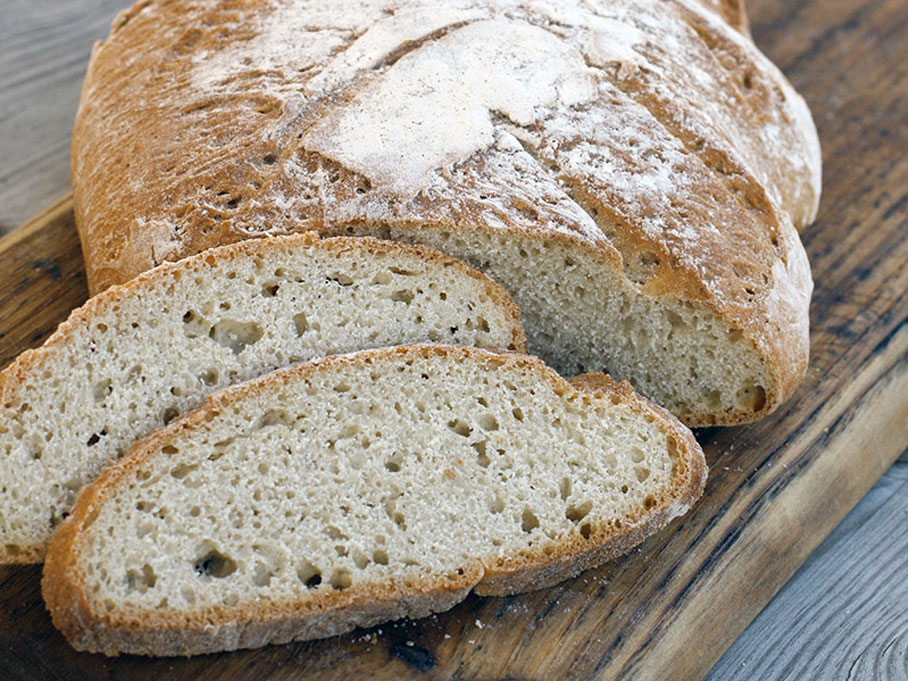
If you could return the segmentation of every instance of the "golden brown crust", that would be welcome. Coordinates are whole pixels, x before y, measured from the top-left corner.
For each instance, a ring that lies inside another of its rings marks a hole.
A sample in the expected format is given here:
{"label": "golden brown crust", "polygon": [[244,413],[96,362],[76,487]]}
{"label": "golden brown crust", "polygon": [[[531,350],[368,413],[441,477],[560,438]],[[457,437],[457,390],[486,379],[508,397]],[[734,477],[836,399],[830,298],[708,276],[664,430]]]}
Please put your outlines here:
{"label": "golden brown crust", "polygon": [[[186,655],[328,636],[400,616],[419,616],[451,607],[474,589],[481,594],[508,594],[544,587],[620,554],[688,509],[702,491],[706,468],[703,454],[689,430],[664,411],[637,397],[627,384],[617,384],[603,375],[588,375],[576,379],[576,388],[534,357],[458,346],[416,345],[362,351],[293,366],[226,389],[209,397],[206,404],[137,443],[126,456],[108,466],[100,477],[80,493],[71,515],[54,534],[45,564],[41,589],[54,623],[76,648],[113,655],[123,652],[156,655]],[[181,432],[199,426],[238,400],[271,393],[282,384],[292,383],[316,372],[328,372],[345,367],[364,369],[370,365],[399,358],[434,356],[456,361],[468,358],[494,368],[507,367],[534,374],[558,392],[588,402],[600,398],[652,416],[666,430],[676,453],[675,479],[669,494],[633,515],[625,526],[594,528],[586,542],[597,544],[593,550],[578,542],[550,546],[550,551],[492,565],[464,565],[462,575],[449,578],[414,580],[407,584],[378,584],[322,593],[315,599],[265,606],[244,604],[207,611],[194,618],[177,611],[130,614],[122,612],[102,615],[94,611],[83,589],[81,575],[82,537],[108,496],[165,445],[174,443]]]}
{"label": "golden brown crust", "polygon": [[751,35],[749,21],[744,0],[700,0],[702,4],[719,14],[727,23],[740,32],[748,37]]}

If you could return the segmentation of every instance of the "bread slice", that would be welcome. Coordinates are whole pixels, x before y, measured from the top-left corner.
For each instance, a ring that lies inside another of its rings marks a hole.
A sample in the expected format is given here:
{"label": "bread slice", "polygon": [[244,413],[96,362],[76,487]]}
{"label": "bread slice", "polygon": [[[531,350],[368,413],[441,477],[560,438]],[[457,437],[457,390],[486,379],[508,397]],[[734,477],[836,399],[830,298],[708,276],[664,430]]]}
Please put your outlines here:
{"label": "bread slice", "polygon": [[0,375],[0,562],[40,562],[54,527],[70,508],[79,489],[138,439],[185,411],[198,407],[210,392],[282,366],[330,354],[403,343],[441,341],[517,350],[526,348],[517,308],[500,286],[457,260],[425,248],[363,238],[320,239],[310,234],[249,241],[217,249],[176,264],[166,264],[124,285],[107,290],[73,312],[41,348],[24,353]]}
{"label": "bread slice", "polygon": [[795,229],[814,220],[820,195],[820,149],[809,109],[778,69],[739,30],[744,9],[737,0],[546,0],[467,0],[455,4],[389,0],[249,1],[239,8],[221,3],[180,1],[137,5],[117,17],[108,39],[93,52],[74,129],[72,165],[76,215],[92,291],[120,282],[166,259],[174,260],[249,235],[306,229],[325,234],[359,234],[427,244],[468,261],[503,285],[519,304],[532,351],[565,376],[600,370],[625,380],[690,425],[727,425],[751,421],[772,412],[794,389],[807,369],[808,307],[812,286],[807,258]]}
{"label": "bread slice", "polygon": [[566,381],[536,358],[464,347],[420,345],[364,351],[287,368],[212,395],[205,406],[146,438],[81,493],[72,514],[55,533],[44,569],[42,590],[55,624],[76,648],[108,654],[188,655],[324,637],[398,617],[420,617],[452,607],[470,592],[500,596],[551,585],[620,554],[689,508],[700,495],[706,475],[704,457],[691,433],[670,415],[602,374]]}

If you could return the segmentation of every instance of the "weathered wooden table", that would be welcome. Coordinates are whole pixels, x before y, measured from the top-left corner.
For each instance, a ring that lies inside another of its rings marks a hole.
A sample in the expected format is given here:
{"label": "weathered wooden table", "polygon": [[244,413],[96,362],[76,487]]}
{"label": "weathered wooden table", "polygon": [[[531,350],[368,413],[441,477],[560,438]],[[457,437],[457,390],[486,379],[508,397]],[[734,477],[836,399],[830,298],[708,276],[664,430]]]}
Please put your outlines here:
{"label": "weathered wooden table", "polygon": [[[812,365],[801,391],[774,416],[750,427],[699,431],[712,470],[706,496],[691,516],[654,538],[623,562],[590,572],[553,589],[511,599],[470,599],[452,612],[418,622],[391,625],[330,640],[189,660],[110,659],[74,653],[51,627],[40,601],[38,568],[0,568],[0,679],[89,678],[448,678],[452,679],[541,678],[728,679],[908,679],[908,455],[889,466],[908,446],[908,2],[904,0],[752,0],[750,11],[757,42],[785,71],[813,108],[824,149],[824,199],[818,222],[803,235],[817,283],[812,312]],[[91,42],[105,35],[111,17],[129,0],[5,1],[0,8],[0,232],[9,231],[68,191],[68,137]],[[22,349],[38,344],[87,293],[68,205],[65,201],[0,241],[0,367]]]}

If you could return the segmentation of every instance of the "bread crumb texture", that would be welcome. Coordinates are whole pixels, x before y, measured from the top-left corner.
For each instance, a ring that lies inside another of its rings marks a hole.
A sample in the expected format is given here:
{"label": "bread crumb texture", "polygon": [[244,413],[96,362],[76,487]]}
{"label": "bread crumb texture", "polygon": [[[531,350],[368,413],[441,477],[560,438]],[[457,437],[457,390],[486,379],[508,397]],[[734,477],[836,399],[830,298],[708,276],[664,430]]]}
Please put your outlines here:
{"label": "bread crumb texture", "polygon": [[306,234],[233,244],[152,271],[125,285],[109,289],[72,313],[40,350],[26,352],[0,375],[0,562],[40,562],[52,531],[69,510],[80,487],[95,478],[106,463],[122,454],[139,438],[201,404],[208,393],[286,365],[336,353],[413,342],[448,342],[524,351],[526,347],[517,308],[500,287],[462,263],[427,248],[366,239],[322,239]]}
{"label": "bread crumb texture", "polygon": [[[534,358],[443,346],[415,346],[362,352],[285,369],[213,396],[207,405],[146,440],[86,491],[51,547],[43,586],[56,623],[79,648],[114,653],[186,654],[330,635],[386,619],[447,609],[489,577],[511,583],[498,594],[535,588],[616,555],[686,509],[701,492],[705,469],[702,454],[688,431],[670,416],[602,376],[596,392],[573,387]],[[523,573],[537,574],[535,583],[520,579]]]}

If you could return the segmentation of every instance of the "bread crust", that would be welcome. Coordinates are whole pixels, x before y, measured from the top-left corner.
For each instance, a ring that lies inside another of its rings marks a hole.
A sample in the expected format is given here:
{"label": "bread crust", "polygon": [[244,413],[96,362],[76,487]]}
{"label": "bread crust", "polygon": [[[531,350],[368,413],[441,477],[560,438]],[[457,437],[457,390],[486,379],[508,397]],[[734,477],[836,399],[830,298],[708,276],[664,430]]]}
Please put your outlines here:
{"label": "bread crust", "polygon": [[751,37],[750,26],[744,0],[703,0],[702,4],[717,12],[720,16],[734,28],[746,36]]}
{"label": "bread crust", "polygon": [[[124,283],[110,287],[90,299],[82,306],[72,311],[68,317],[40,347],[24,351],[0,373],[0,413],[15,396],[19,386],[26,383],[30,374],[40,369],[45,358],[56,349],[72,342],[77,329],[90,325],[95,317],[115,308],[127,298],[141,296],[142,291],[165,280],[193,274],[204,275],[215,266],[240,258],[314,247],[338,254],[353,252],[367,257],[382,254],[418,259],[456,272],[479,283],[487,295],[504,313],[513,338],[506,350],[527,353],[526,337],[520,322],[520,309],[501,286],[485,275],[459,260],[427,246],[362,237],[321,237],[311,231],[280,236],[236,242],[200,253],[178,262],[167,262]],[[46,543],[30,545],[0,543],[0,564],[28,564],[41,562],[47,549]]]}
{"label": "bread crust", "polygon": [[[42,592],[54,624],[76,648],[107,654],[188,655],[329,636],[402,616],[418,617],[452,607],[472,590],[485,595],[512,594],[547,586],[616,556],[688,509],[702,492],[706,471],[705,458],[691,433],[672,416],[636,396],[628,384],[617,384],[605,376],[587,375],[569,383],[534,357],[463,347],[436,345],[414,345],[370,350],[326,358],[280,370],[210,396],[204,407],[185,415],[136,444],[125,457],[109,465],[96,481],[82,490],[70,517],[59,527],[52,540],[44,568]],[[315,372],[328,372],[341,368],[367,368],[370,364],[412,357],[424,358],[433,356],[455,361],[469,359],[493,368],[507,367],[532,374],[558,392],[586,402],[605,399],[643,413],[659,422],[674,442],[677,459],[671,490],[650,508],[641,508],[626,525],[594,528],[586,542],[595,545],[591,550],[580,542],[564,542],[547,555],[540,549],[522,558],[485,566],[479,562],[461,566],[462,574],[447,578],[416,579],[408,583],[357,585],[342,591],[320,591],[302,601],[264,605],[256,603],[210,608],[191,617],[180,611],[96,613],[82,585],[82,531],[90,526],[106,498],[141,465],[183,431],[201,425],[236,400],[269,393],[280,385],[301,379]]]}

